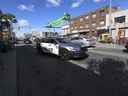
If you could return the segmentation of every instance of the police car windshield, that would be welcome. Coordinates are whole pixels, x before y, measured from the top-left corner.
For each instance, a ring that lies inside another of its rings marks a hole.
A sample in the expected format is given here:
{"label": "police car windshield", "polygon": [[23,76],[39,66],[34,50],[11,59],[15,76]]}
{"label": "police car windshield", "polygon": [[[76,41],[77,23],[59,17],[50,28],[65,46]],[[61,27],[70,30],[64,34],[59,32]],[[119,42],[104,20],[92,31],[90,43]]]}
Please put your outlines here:
{"label": "police car windshield", "polygon": [[69,41],[69,40],[61,38],[59,38],[56,40],[60,43],[68,43]]}

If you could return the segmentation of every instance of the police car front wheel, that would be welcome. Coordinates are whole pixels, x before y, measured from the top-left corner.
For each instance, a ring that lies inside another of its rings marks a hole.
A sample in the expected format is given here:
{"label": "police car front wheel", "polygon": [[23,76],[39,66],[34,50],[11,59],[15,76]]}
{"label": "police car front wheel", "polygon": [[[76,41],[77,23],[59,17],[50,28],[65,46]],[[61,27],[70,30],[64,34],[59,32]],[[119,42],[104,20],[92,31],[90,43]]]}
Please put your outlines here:
{"label": "police car front wheel", "polygon": [[71,56],[69,51],[65,49],[61,49],[60,51],[60,55],[59,53],[61,59],[64,60],[69,60]]}

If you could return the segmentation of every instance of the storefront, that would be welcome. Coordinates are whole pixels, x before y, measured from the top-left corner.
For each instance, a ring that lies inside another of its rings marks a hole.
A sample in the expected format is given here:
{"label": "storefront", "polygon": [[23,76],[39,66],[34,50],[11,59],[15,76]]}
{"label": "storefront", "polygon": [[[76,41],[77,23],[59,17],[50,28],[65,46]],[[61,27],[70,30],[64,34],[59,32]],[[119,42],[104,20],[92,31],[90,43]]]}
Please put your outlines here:
{"label": "storefront", "polygon": [[128,9],[126,10],[122,10],[115,12],[111,14],[111,22],[108,21],[110,21],[109,18],[110,15],[108,14],[106,17],[106,27],[110,28],[109,27],[111,24],[111,31],[112,29],[111,33],[108,33],[111,35],[114,42],[120,44],[124,44],[125,42],[125,38],[128,38]]}

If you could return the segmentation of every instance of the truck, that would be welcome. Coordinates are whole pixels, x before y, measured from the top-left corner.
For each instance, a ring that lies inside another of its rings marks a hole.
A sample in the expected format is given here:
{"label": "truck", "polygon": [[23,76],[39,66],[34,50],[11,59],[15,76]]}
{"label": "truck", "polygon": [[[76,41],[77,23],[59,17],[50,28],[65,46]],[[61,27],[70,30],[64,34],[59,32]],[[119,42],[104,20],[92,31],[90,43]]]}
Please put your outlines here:
{"label": "truck", "polygon": [[8,14],[5,14],[4,12],[4,15],[1,11],[0,16],[0,51],[3,52],[7,52],[8,50],[8,49],[12,48],[13,44],[13,39],[12,32],[13,34],[12,29],[12,24],[17,22],[16,19],[16,17],[14,15],[6,13]]}

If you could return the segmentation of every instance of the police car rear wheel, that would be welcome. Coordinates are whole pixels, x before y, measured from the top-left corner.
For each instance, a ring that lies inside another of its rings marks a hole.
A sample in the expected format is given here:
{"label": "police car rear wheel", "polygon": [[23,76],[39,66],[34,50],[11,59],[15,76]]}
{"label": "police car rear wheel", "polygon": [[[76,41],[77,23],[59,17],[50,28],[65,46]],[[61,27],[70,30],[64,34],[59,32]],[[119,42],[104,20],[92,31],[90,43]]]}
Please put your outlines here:
{"label": "police car rear wheel", "polygon": [[36,48],[38,53],[41,54],[43,53],[43,49],[42,51],[41,46],[37,45]]}

